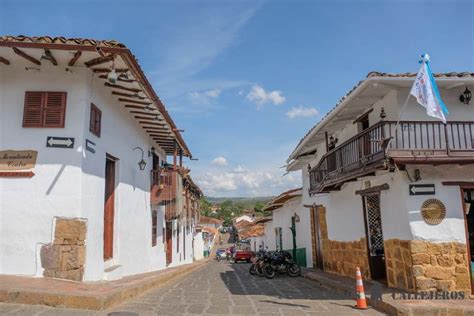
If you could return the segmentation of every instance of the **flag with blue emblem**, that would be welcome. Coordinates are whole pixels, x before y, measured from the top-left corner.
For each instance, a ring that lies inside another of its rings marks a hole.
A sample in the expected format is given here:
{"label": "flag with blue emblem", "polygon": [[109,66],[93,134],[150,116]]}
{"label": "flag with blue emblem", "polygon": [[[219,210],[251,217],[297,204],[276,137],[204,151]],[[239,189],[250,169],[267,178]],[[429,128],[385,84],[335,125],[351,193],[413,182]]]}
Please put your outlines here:
{"label": "flag with blue emblem", "polygon": [[423,54],[419,71],[410,92],[417,100],[417,102],[425,108],[427,115],[439,119],[446,124],[446,116],[448,111],[440,96],[439,91],[430,67],[430,59],[428,54]]}

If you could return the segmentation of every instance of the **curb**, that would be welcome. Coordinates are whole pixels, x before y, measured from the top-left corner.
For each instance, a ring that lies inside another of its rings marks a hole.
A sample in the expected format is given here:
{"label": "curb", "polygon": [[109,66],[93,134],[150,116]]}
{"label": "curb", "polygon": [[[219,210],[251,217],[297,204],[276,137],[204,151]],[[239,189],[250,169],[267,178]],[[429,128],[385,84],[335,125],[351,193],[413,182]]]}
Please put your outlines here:
{"label": "curb", "polygon": [[138,281],[134,284],[118,286],[109,292],[101,295],[94,294],[88,295],[70,295],[63,293],[56,293],[43,290],[32,290],[24,291],[21,289],[13,289],[6,291],[0,291],[0,302],[7,303],[34,305],[44,305],[52,307],[72,308],[94,310],[105,310],[144,293],[153,288],[158,288],[165,285],[170,281],[179,279],[187,275],[204,266],[210,260],[203,260],[192,264],[188,267],[177,268],[169,271],[167,273],[155,276],[151,276],[144,280]]}
{"label": "curb", "polygon": [[[382,300],[378,300],[375,302],[369,297],[371,296],[366,296],[367,303],[373,308],[391,315],[405,316],[409,316],[413,315],[411,309],[407,308],[403,306]],[[306,272],[302,272],[302,276],[307,279],[313,281],[317,283],[322,287],[344,294],[350,297],[353,297],[355,293],[355,286],[353,287],[346,285],[336,284],[338,283],[334,282],[327,278],[314,276]]]}

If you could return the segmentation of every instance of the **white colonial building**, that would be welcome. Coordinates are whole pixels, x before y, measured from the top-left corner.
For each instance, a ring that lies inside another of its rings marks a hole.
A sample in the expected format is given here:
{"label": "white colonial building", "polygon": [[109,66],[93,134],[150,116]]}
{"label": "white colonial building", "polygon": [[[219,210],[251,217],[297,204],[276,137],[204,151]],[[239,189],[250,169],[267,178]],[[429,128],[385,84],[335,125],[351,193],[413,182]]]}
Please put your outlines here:
{"label": "white colonial building", "polygon": [[[189,170],[182,167],[182,158],[191,154],[173,121],[151,86],[130,50],[118,42],[44,37],[0,37],[0,185],[0,274],[42,276],[80,280],[101,280],[157,270],[193,261],[193,228],[198,220],[198,200],[201,193],[189,176]],[[167,163],[167,155],[174,156],[172,164]]]}
{"label": "white colonial building", "polygon": [[310,213],[308,209],[303,206],[302,189],[298,188],[284,192],[270,201],[262,210],[273,213],[271,217],[265,217],[256,221],[257,225],[264,225],[262,236],[255,239],[257,252],[261,244],[264,249],[271,250],[284,250],[292,253],[296,262],[302,266],[313,267],[313,260],[311,236],[311,224]]}
{"label": "white colonial building", "polygon": [[314,267],[330,272],[355,277],[355,267],[361,267],[366,277],[386,283],[390,286],[411,291],[438,290],[471,291],[471,255],[474,243],[469,237],[474,236],[474,102],[470,102],[470,92],[474,85],[474,73],[452,73],[435,75],[443,99],[449,110],[447,125],[430,117],[414,98],[410,98],[405,110],[401,111],[413,83],[415,74],[389,74],[373,72],[358,84],[302,139],[288,159],[288,171],[301,170],[303,177],[303,203],[311,214],[311,230],[315,252]]}

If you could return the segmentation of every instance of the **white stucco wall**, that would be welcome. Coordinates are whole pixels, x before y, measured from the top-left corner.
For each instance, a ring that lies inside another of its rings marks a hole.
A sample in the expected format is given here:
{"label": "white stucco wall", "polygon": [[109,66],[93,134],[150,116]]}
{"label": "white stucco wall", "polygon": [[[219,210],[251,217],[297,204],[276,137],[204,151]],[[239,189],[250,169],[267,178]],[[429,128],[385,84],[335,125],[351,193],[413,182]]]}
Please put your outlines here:
{"label": "white stucco wall", "polygon": [[[464,218],[459,186],[446,186],[441,183],[445,181],[474,181],[474,165],[432,166],[415,165],[407,167],[407,171],[413,176],[415,168],[420,170],[422,179],[415,184],[435,184],[436,195],[429,195],[409,196],[409,189],[410,181],[405,171],[388,172],[384,171],[377,172],[376,176],[360,178],[356,181],[344,184],[340,191],[334,191],[328,194],[308,195],[306,190],[309,186],[307,172],[303,170],[304,178],[303,200],[305,205],[315,203],[326,207],[326,215],[328,227],[328,236],[330,240],[346,241],[357,240],[365,236],[362,197],[354,192],[363,188],[365,181],[371,181],[371,187],[387,183],[391,188],[381,192],[381,211],[384,240],[396,238],[408,240],[421,239],[436,242],[456,241],[466,243],[465,236]],[[429,225],[423,221],[420,210],[422,203],[428,198],[437,198],[445,204],[447,210],[445,219],[438,225]]]}
{"label": "white stucco wall", "polygon": [[296,244],[297,248],[306,248],[306,260],[308,268],[313,266],[312,259],[311,231],[310,210],[303,207],[303,200],[300,196],[285,203],[283,207],[275,210],[273,209],[272,224],[268,225],[268,230],[266,227],[266,232],[270,230],[270,226],[273,228],[273,232],[267,232],[274,238],[268,238],[268,242],[269,250],[276,250],[276,241],[275,228],[280,227],[282,228],[282,234],[283,250],[289,250],[293,249],[293,237],[290,229],[291,225],[291,218],[296,213],[300,218],[300,222],[295,223],[296,229]]}
{"label": "white stucco wall", "polygon": [[204,246],[203,233],[201,232],[197,232],[199,233],[195,233],[194,238],[194,253],[193,251],[194,260],[200,260],[204,258]]}
{"label": "white stucco wall", "polygon": [[[81,217],[82,206],[81,193],[81,154],[78,148],[83,143],[82,122],[87,95],[86,90],[86,73],[78,71],[66,77],[63,69],[60,76],[57,72],[33,72],[12,65],[0,68],[0,112],[0,150],[38,150],[36,166],[33,170],[35,176],[31,178],[0,178],[0,191],[2,195],[0,201],[0,273],[11,274],[38,275],[42,273],[37,255],[42,244],[51,242],[54,216],[73,217]],[[66,91],[68,95],[65,123],[65,128],[22,128],[25,91]],[[46,136],[60,136],[75,137],[76,145],[74,149],[46,148]]]}
{"label": "white stucco wall", "polygon": [[[151,271],[165,268],[165,257],[162,236],[164,210],[158,209],[158,231],[157,246],[151,247],[151,211],[149,195],[151,159],[147,154],[149,148],[154,146],[163,161],[163,151],[152,142],[124,107],[113,99],[109,89],[105,88],[101,79],[92,80],[90,70],[76,68],[71,75],[60,68],[44,66],[41,72],[27,72],[22,68],[10,67],[0,69],[0,109],[3,114],[0,118],[0,150],[38,150],[37,164],[33,170],[35,176],[30,179],[0,178],[0,273],[11,274],[42,275],[42,270],[37,256],[42,243],[51,243],[54,216],[87,218],[87,227],[85,280],[99,280],[106,277],[104,269],[113,265],[120,266],[117,273],[121,276]],[[67,91],[65,128],[22,128],[23,109],[25,90],[46,91]],[[107,153],[117,158],[116,177],[114,239],[114,260],[103,264],[103,221],[105,158]],[[91,101],[102,110],[102,126],[100,139],[89,132],[89,115]],[[45,148],[47,136],[75,137],[74,149]],[[138,146],[145,151],[146,169],[141,172],[137,166],[142,153],[131,150]],[[192,261],[192,232],[186,238],[186,262]],[[85,150],[86,138],[96,143],[96,154]]]}

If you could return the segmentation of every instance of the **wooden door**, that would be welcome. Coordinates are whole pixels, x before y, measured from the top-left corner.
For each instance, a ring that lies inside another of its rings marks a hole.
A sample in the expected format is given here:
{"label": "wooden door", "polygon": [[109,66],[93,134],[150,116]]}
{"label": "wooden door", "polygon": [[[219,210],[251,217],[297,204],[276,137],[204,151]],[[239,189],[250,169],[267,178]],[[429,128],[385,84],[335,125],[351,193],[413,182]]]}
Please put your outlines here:
{"label": "wooden door", "polygon": [[103,236],[104,242],[104,260],[108,260],[113,258],[113,246],[114,224],[114,217],[115,209],[114,211],[115,191],[115,160],[109,157],[106,158],[105,173],[105,190],[104,213],[104,232]]}
{"label": "wooden door", "polygon": [[172,222],[170,221],[168,222],[166,222],[166,262],[168,266],[172,261]]}
{"label": "wooden door", "polygon": [[386,282],[386,271],[384,251],[384,241],[382,228],[382,224],[380,202],[380,193],[375,193],[377,194],[366,195],[362,197],[363,201],[365,225],[369,264],[370,266],[371,279]]}
{"label": "wooden door", "polygon": [[474,294],[474,277],[473,272],[474,264],[472,261],[474,258],[474,186],[467,186],[465,187],[461,187],[462,200],[465,217],[465,221],[467,245],[467,255],[469,272],[471,279],[471,294]]}
{"label": "wooden door", "polygon": [[319,212],[319,207],[311,207],[311,214],[312,218],[311,223],[312,232],[313,254],[313,265],[315,268],[323,270],[323,264],[322,243],[322,239],[320,223]]}

